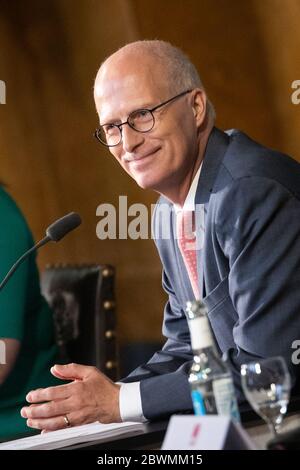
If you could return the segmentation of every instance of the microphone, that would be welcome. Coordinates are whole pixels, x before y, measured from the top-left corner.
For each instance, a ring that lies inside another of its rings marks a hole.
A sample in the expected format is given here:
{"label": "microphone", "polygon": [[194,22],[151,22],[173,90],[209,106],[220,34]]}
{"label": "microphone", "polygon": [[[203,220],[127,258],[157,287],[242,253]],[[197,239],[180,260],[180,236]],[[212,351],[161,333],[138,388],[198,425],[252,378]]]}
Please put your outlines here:
{"label": "microphone", "polygon": [[53,223],[47,228],[46,233],[46,237],[47,241],[54,241],[56,242],[63,238],[66,234],[74,229],[81,224],[81,217],[76,212],[71,212]]}
{"label": "microphone", "polygon": [[38,249],[50,241],[56,242],[60,240],[68,233],[80,225],[82,221],[78,213],[72,212],[68,214],[57,220],[49,226],[46,230],[46,236],[27,251],[21,256],[11,268],[4,278],[0,284],[0,292],[18,267],[26,258],[29,255],[34,251]]}

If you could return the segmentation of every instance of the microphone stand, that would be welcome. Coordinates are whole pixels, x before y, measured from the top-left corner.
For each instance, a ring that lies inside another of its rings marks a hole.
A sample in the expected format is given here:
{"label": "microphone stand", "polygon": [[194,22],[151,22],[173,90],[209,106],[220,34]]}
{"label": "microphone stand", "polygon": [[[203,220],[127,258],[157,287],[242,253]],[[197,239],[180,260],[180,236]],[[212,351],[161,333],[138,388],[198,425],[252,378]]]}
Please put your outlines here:
{"label": "microphone stand", "polygon": [[4,278],[0,284],[0,292],[2,289],[6,284],[11,276],[22,262],[24,261],[26,257],[36,250],[50,241],[51,239],[48,235],[41,240],[37,243],[20,257],[11,268]]}

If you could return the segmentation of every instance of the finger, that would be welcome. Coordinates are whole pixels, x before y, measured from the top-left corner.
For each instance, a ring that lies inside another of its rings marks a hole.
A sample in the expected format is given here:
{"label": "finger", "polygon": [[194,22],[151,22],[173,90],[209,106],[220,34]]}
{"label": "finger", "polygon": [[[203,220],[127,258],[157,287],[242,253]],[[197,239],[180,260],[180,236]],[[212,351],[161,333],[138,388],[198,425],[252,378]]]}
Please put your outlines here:
{"label": "finger", "polygon": [[50,418],[67,414],[71,408],[70,399],[65,399],[67,400],[53,401],[39,405],[32,405],[28,407],[24,407],[21,411],[22,416],[29,419],[33,419]]}
{"label": "finger", "polygon": [[[87,412],[83,413],[82,410],[78,411],[71,412],[65,412],[60,416],[55,417],[51,418],[45,418],[33,419],[31,418],[27,420],[27,425],[33,428],[40,429],[43,434],[49,431],[53,431],[61,429],[90,423],[98,421],[96,416],[92,413]],[[67,415],[68,425],[65,418]]]}
{"label": "finger", "polygon": [[89,366],[79,365],[81,364],[69,363],[71,364],[61,365],[54,365],[51,369],[51,373],[56,377],[65,379],[70,380],[80,379],[81,380],[85,378],[90,372],[92,368]]}
{"label": "finger", "polygon": [[52,375],[59,379],[66,380],[75,380],[75,378],[74,377],[70,378],[70,377],[68,378],[61,373],[55,368],[57,366],[52,366],[54,367],[51,367],[50,371]]}
{"label": "finger", "polygon": [[[24,418],[28,418],[27,414],[27,410],[30,408],[28,406],[24,406],[26,407],[23,407],[20,411],[21,416]],[[36,407],[41,405],[38,404],[34,404],[30,405],[30,407]]]}
{"label": "finger", "polygon": [[36,403],[49,401],[62,399],[67,398],[71,395],[70,385],[73,383],[56,386],[46,388],[42,388],[31,391],[26,395],[26,400],[30,403]]}
{"label": "finger", "polygon": [[42,434],[43,433],[50,431],[67,428],[67,426],[63,415],[48,419],[28,419],[26,423],[28,427],[42,430]]}

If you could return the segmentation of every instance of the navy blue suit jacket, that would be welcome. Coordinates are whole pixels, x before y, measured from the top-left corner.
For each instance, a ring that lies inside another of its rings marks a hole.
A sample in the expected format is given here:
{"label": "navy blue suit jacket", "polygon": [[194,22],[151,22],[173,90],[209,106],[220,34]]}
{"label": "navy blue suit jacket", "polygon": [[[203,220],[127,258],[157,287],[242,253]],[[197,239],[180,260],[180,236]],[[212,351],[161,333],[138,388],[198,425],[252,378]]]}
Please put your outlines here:
{"label": "navy blue suit jacket", "polygon": [[[290,157],[264,147],[252,140],[243,133],[235,130],[226,133],[214,128],[208,140],[195,199],[197,206],[205,204],[205,231],[204,248],[197,253],[199,289],[208,309],[208,315],[220,354],[229,361],[233,374],[239,401],[243,400],[240,385],[240,365],[253,359],[278,355],[285,356],[294,380],[299,371],[291,362],[293,340],[300,339],[300,165]],[[187,376],[192,358],[189,333],[185,313],[186,301],[195,298],[175,237],[175,215],[171,205],[165,198],[160,197],[154,213],[153,224],[154,235],[163,267],[163,286],[169,296],[164,312],[163,333],[167,340],[163,348],[152,357],[148,363],[138,368],[126,378],[125,382],[141,380],[141,392],[143,412],[146,418],[153,419],[177,412],[185,412],[192,409],[189,386]],[[196,233],[199,234],[199,219],[196,208]],[[169,208],[161,218],[162,206]],[[166,237],[166,226],[170,233]],[[166,238],[162,238],[162,228]]]}

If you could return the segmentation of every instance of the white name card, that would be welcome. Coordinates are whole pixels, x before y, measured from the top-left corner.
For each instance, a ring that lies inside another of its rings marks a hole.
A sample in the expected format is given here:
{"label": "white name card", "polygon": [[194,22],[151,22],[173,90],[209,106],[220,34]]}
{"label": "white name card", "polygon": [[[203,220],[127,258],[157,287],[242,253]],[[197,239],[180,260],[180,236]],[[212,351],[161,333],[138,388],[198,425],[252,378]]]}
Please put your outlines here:
{"label": "white name card", "polygon": [[255,446],[241,424],[232,421],[229,417],[217,415],[200,416],[188,415],[173,415],[170,420],[162,446],[162,450],[219,450],[223,449],[228,450],[243,450],[245,449],[254,450]]}

